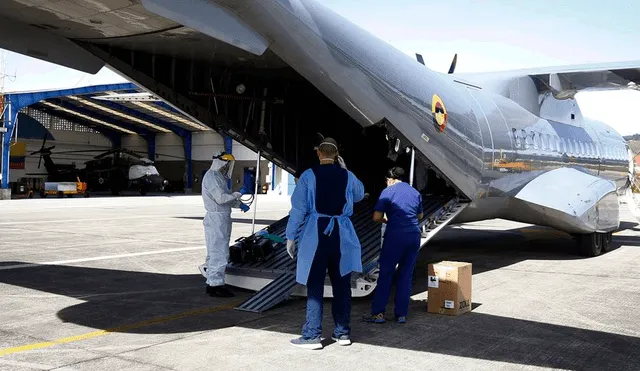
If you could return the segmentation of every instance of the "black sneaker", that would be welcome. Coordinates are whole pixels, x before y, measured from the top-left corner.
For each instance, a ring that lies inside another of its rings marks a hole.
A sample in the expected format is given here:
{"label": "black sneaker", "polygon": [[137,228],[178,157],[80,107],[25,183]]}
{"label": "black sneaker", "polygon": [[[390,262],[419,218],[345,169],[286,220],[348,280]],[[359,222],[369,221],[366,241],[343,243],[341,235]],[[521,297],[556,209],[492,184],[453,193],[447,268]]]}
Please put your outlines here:
{"label": "black sneaker", "polygon": [[211,286],[207,285],[206,290],[206,292],[209,296],[214,297],[234,297],[235,295],[229,290],[224,286]]}

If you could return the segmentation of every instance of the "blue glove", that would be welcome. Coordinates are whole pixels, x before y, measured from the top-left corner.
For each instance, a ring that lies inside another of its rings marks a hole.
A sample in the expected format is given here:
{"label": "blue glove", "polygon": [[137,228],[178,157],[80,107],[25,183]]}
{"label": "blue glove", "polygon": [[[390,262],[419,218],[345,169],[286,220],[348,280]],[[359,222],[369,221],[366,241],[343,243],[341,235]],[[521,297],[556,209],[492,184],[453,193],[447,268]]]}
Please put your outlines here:
{"label": "blue glove", "polygon": [[250,207],[243,203],[240,203],[240,204],[239,208],[244,212],[246,212],[250,210]]}

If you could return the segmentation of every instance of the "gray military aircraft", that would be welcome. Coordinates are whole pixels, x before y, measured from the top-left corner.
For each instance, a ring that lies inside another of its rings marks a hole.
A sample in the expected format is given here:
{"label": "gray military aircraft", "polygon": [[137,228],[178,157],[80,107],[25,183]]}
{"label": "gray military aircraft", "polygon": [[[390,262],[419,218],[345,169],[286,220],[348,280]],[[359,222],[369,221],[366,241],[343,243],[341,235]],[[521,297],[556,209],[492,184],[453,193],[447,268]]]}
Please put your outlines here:
{"label": "gray military aircraft", "polygon": [[552,227],[574,235],[583,254],[594,257],[609,248],[612,232],[619,228],[618,195],[628,187],[633,169],[630,153],[623,138],[607,124],[584,118],[573,96],[587,89],[635,89],[640,77],[640,61],[467,75],[455,74],[455,59],[449,74],[436,73],[402,52],[313,0],[139,0],[94,0],[83,5],[73,1],[39,2],[5,0],[0,8],[0,47],[93,74],[106,64],[187,115],[226,134],[296,175],[312,164],[315,132],[334,137],[344,146],[344,158],[374,196],[382,186],[387,163],[414,164],[414,184],[427,195],[455,197],[464,207],[453,215],[456,223],[498,218]]}

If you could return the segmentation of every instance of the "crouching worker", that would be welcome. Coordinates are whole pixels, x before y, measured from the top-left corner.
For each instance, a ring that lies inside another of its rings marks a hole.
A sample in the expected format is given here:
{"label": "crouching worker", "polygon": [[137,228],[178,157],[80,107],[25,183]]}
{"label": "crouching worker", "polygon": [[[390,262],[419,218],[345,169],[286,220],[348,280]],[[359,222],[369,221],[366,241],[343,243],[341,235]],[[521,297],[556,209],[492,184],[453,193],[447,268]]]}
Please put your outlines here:
{"label": "crouching worker", "polygon": [[342,345],[350,345],[351,284],[350,280],[351,272],[362,272],[361,247],[350,218],[353,213],[353,204],[364,199],[364,186],[353,173],[347,170],[344,162],[338,155],[338,146],[335,140],[326,137],[317,148],[320,165],[307,170],[301,175],[291,198],[292,205],[286,230],[287,249],[292,258],[297,254],[297,282],[307,287],[307,298],[306,321],[302,329],[302,337],[290,341],[293,346],[309,349],[321,349],[324,283],[327,270],[330,278],[333,292],[332,313],[335,324],[332,339]]}
{"label": "crouching worker", "polygon": [[397,287],[395,297],[395,319],[400,323],[406,322],[411,291],[413,273],[421,241],[421,232],[418,221],[423,218],[421,193],[404,181],[405,173],[402,168],[394,167],[387,172],[387,187],[381,194],[374,210],[373,220],[378,223],[386,223],[383,244],[379,260],[380,272],[372,303],[371,314],[364,317],[367,322],[380,323],[385,323],[385,310],[390,294],[393,277],[397,267]]}
{"label": "crouching worker", "polygon": [[231,178],[235,160],[232,154],[219,153],[213,157],[212,165],[203,177],[202,184],[202,196],[206,213],[203,223],[204,227],[207,253],[204,265],[200,266],[201,273],[206,277],[206,293],[213,297],[231,297],[235,295],[225,287],[225,271],[229,257],[229,243],[232,227],[231,208],[239,208],[241,204],[240,198],[242,194],[238,192],[231,193],[227,185],[227,180]]}

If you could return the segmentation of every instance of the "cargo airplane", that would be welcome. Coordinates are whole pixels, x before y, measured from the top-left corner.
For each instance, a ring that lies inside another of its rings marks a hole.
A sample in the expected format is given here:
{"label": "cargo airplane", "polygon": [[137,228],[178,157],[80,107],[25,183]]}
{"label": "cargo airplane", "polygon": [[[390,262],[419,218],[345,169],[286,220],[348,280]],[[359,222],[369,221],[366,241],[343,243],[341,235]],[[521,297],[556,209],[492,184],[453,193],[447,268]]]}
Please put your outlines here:
{"label": "cargo airplane", "polygon": [[93,74],[106,65],[195,120],[200,121],[252,149],[295,175],[313,164],[313,146],[317,133],[336,138],[343,146],[345,162],[362,180],[373,197],[383,188],[385,167],[394,163],[414,167],[413,183],[428,197],[453,196],[466,207],[454,216],[453,224],[498,218],[550,227],[575,235],[580,252],[591,257],[609,250],[612,232],[619,228],[618,196],[629,186],[634,164],[625,141],[614,129],[601,122],[583,117],[574,95],[584,90],[635,89],[640,77],[640,61],[594,65],[582,65],[480,74],[456,74],[455,61],[447,74],[427,69],[421,56],[408,56],[314,0],[95,0],[81,4],[74,0],[44,1],[4,0],[0,10],[0,47]]}

